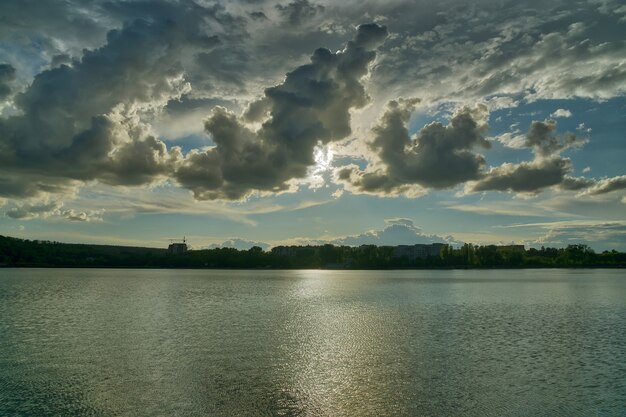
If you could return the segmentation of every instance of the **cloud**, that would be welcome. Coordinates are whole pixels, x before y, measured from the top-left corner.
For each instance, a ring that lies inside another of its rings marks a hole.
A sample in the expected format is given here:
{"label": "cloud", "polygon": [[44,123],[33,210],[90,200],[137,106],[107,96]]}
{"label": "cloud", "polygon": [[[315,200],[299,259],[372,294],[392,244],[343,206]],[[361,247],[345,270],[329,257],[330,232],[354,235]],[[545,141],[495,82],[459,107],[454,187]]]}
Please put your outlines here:
{"label": "cloud", "polygon": [[74,209],[63,209],[64,203],[57,199],[45,199],[41,200],[34,200],[30,202],[18,203],[14,203],[12,207],[5,211],[6,216],[13,219],[25,220],[55,218],[60,218],[72,221],[86,222],[95,221],[103,221],[102,217],[104,210],[98,210],[78,211]]}
{"label": "cloud", "polygon": [[611,249],[626,250],[626,222],[622,221],[599,220],[595,221],[579,220],[581,221],[568,221],[541,223],[536,223],[515,225],[512,227],[536,229],[540,231],[540,236],[534,239],[528,240],[527,243],[532,246],[554,246],[561,247],[573,244],[586,243],[599,250]]}
{"label": "cloud", "polygon": [[387,110],[379,122],[372,130],[374,138],[370,146],[380,160],[380,164],[371,164],[363,171],[355,165],[341,167],[335,171],[336,179],[344,184],[351,192],[376,193],[384,195],[410,194],[418,194],[421,188],[449,188],[480,177],[485,161],[483,156],[472,151],[474,147],[490,148],[490,143],[483,137],[487,127],[487,110],[485,106],[479,105],[474,108],[464,107],[458,110],[452,117],[447,126],[435,121],[423,127],[414,138],[410,137],[407,126],[417,100],[401,100],[389,102]]}
{"label": "cloud", "polygon": [[223,242],[219,243],[215,243],[208,246],[209,249],[224,248],[233,248],[239,250],[247,250],[254,246],[260,247],[264,250],[269,249],[271,245],[263,242],[258,242],[237,238],[230,238]]}
{"label": "cloud", "polygon": [[62,203],[57,200],[50,201],[46,201],[31,203],[26,203],[13,207],[5,212],[6,216],[15,219],[27,220],[37,218],[45,218],[59,214],[59,210],[62,206]]}
{"label": "cloud", "polygon": [[299,238],[283,244],[312,245],[332,244],[338,246],[344,245],[349,246],[371,245],[384,246],[408,245],[421,244],[440,243],[459,244],[452,236],[442,237],[434,234],[430,235],[423,233],[421,228],[415,225],[413,220],[405,218],[392,218],[385,220],[386,226],[380,230],[371,230],[360,234],[341,237],[332,237],[321,239]]}
{"label": "cloud", "polygon": [[285,5],[279,4],[275,6],[278,11],[285,21],[292,25],[299,25],[321,13],[325,10],[324,6],[318,4],[312,3],[307,0],[296,0]]}
{"label": "cloud", "polygon": [[497,136],[493,138],[508,148],[515,149],[524,149],[526,146],[526,139],[524,134],[520,134],[520,131],[516,129],[515,131],[511,132],[506,132]]}
{"label": "cloud", "polygon": [[571,190],[575,191],[585,189],[595,184],[595,180],[582,177],[573,177],[565,175],[560,183],[558,188],[565,190]]}
{"label": "cloud", "polygon": [[567,132],[560,137],[555,136],[554,133],[558,124],[553,120],[548,119],[544,121],[533,121],[526,135],[526,146],[532,149],[535,154],[540,157],[546,157],[554,155],[570,147],[581,147],[586,141],[578,137],[574,133]]}
{"label": "cloud", "polygon": [[[361,80],[367,73],[368,67],[376,55],[373,49],[385,40],[387,33],[386,28],[375,24],[359,25],[355,40],[348,42],[343,50],[334,53],[326,49],[317,49],[311,57],[311,63],[303,65],[288,73],[283,83],[266,89],[263,97],[251,105],[255,117],[248,112],[243,118],[222,107],[216,107],[205,122],[205,129],[217,146],[204,151],[192,150],[174,175],[180,185],[193,191],[195,197],[200,200],[219,199],[235,200],[244,198],[254,191],[279,192],[290,189],[290,180],[305,177],[310,166],[314,164],[314,153],[317,146],[340,140],[351,134],[350,109],[365,107],[369,100]],[[255,131],[246,125],[244,121],[265,116],[261,128]]]}
{"label": "cloud", "polygon": [[[483,1],[475,4],[440,3],[429,8],[418,2],[411,6],[404,2],[395,6],[407,15],[407,21],[396,15],[393,16],[398,35],[384,52],[385,57],[373,75],[382,95],[419,94],[427,102],[442,100],[462,101],[482,98],[486,96],[512,96],[521,95],[530,100],[543,99],[562,99],[578,97],[605,99],[622,95],[625,91],[626,68],[622,61],[623,39],[616,35],[621,31],[623,17],[612,13],[602,14],[593,4],[577,3],[575,8],[565,1],[556,1],[549,4],[536,2],[510,3],[504,9],[496,2]],[[417,8],[422,8],[431,21],[409,24],[408,16],[415,16]]]}
{"label": "cloud", "polygon": [[[565,133],[559,136],[556,135],[557,122],[550,119],[542,121],[533,121],[528,132],[524,135],[517,135],[512,138],[504,136],[497,139],[512,148],[521,149],[527,148],[532,150],[534,154],[534,159],[516,164],[506,163],[490,169],[480,180],[468,184],[466,189],[473,192],[490,191],[509,191],[523,193],[535,194],[548,187],[555,187],[561,190],[576,191],[584,191],[579,195],[598,195],[626,188],[626,176],[620,176],[598,180],[592,178],[574,177],[570,175],[573,170],[571,160],[560,155],[564,150],[581,147],[588,141],[570,132]],[[589,172],[591,169],[584,168],[583,173]]]}
{"label": "cloud", "polygon": [[[609,3],[612,13],[603,13],[596,4],[563,0],[508,3],[504,8],[497,2],[483,0],[470,4],[459,2],[428,2],[407,0],[358,2],[353,0],[338,2],[305,0],[205,2],[186,0],[126,1],[116,0],[85,2],[80,0],[48,1],[43,5],[33,0],[4,0],[0,9],[0,15],[6,16],[0,35],[38,43],[40,60],[45,61],[56,55],[80,56],[82,49],[100,46],[107,30],[139,18],[149,21],[168,17],[179,25],[176,30],[201,27],[210,36],[219,36],[221,52],[230,54],[222,67],[218,56],[212,63],[217,72],[227,76],[226,66],[232,68],[232,76],[242,83],[237,89],[254,95],[260,91],[263,81],[278,80],[287,66],[303,57],[312,46],[329,45],[332,50],[345,41],[353,26],[365,18],[378,22],[389,22],[394,38],[382,49],[381,61],[372,74],[372,88],[382,104],[392,97],[420,95],[424,101],[478,99],[488,95],[500,100],[516,95],[550,98],[588,97],[595,98],[616,97],[624,92],[623,41],[621,34],[623,14],[618,13],[620,2]],[[212,73],[193,63],[194,50],[182,45],[191,61],[185,63],[186,73],[198,97],[216,97],[231,89]],[[244,54],[253,65],[237,59],[242,65],[238,68],[232,64],[233,57]]]}
{"label": "cloud", "polygon": [[580,189],[589,185],[584,178],[573,178],[567,175],[572,171],[571,159],[560,156],[561,151],[569,148],[582,146],[586,141],[569,132],[559,136],[554,135],[558,123],[549,119],[544,121],[533,121],[521,144],[522,147],[531,149],[534,154],[534,160],[518,163],[520,164],[505,163],[497,167],[493,167],[479,180],[468,185],[467,189],[473,192],[490,191],[507,191],[534,194],[548,187],[559,186],[566,189]]}
{"label": "cloud", "polygon": [[356,235],[333,239],[328,242],[337,245],[359,246],[365,244],[371,244],[381,246],[387,245],[391,246],[400,245],[426,244],[433,243],[457,243],[451,236],[443,237],[435,235],[429,235],[422,233],[421,228],[417,227],[411,219],[402,218],[386,219],[387,226],[381,230],[375,230]]}
{"label": "cloud", "polygon": [[551,216],[555,214],[562,214],[552,210],[544,209],[535,205],[527,206],[519,204],[519,202],[510,203],[506,202],[500,203],[495,202],[486,203],[481,201],[480,204],[467,204],[447,202],[442,204],[444,208],[464,212],[484,215],[487,216],[502,216],[525,217],[542,217]]}
{"label": "cloud", "polygon": [[626,189],[626,175],[607,178],[596,181],[585,193],[591,195],[596,195],[608,193],[615,191],[622,190]]}
{"label": "cloud", "polygon": [[215,106],[221,106],[235,110],[240,110],[239,104],[227,100],[208,98],[192,98],[188,95],[184,95],[178,100],[170,100],[167,104],[161,111],[158,118],[151,123],[154,130],[168,139],[175,141],[193,134],[206,139],[198,147],[209,145],[210,141],[208,137],[204,132],[204,125],[203,120]]}
{"label": "cloud", "polygon": [[560,108],[550,114],[550,117],[555,118],[569,118],[573,116],[572,112],[566,109]]}
{"label": "cloud", "polygon": [[506,163],[498,167],[493,168],[488,171],[484,178],[479,181],[472,186],[471,191],[475,192],[486,191],[511,191],[525,193],[535,193],[544,188],[560,184],[564,180],[566,173],[571,172],[571,163],[568,158],[556,158],[542,159],[530,162],[524,162],[517,164]]}
{"label": "cloud", "polygon": [[12,65],[4,63],[6,64],[0,64],[0,100],[2,100],[9,96],[11,92],[11,84],[15,77],[16,70]]}
{"label": "cloud", "polygon": [[[100,183],[126,187],[171,182],[191,190],[198,199],[241,199],[253,193],[268,194],[294,190],[313,164],[315,149],[331,142],[339,158],[355,153],[372,159],[367,167],[345,164],[335,177],[354,193],[418,196],[430,189],[448,188],[472,181],[477,189],[535,193],[547,187],[581,192],[580,196],[621,190],[620,180],[573,177],[571,161],[560,153],[584,142],[572,134],[555,135],[548,121],[538,122],[536,135],[513,133],[496,138],[508,147],[534,150],[534,160],[488,168],[484,157],[475,149],[485,147],[482,116],[471,114],[481,137],[469,145],[452,134],[454,124],[429,124],[413,137],[408,132],[410,111],[398,109],[381,118],[370,149],[365,144],[363,131],[389,98],[420,95],[424,107],[434,103],[487,103],[490,109],[510,107],[542,98],[588,98],[603,100],[626,93],[622,30],[624,17],[620,2],[578,3],[573,8],[569,1],[509,3],[506,8],[488,0],[472,5],[458,2],[430,3],[407,1],[336,2],[304,0],[209,2],[182,0],[84,2],[80,0],[56,1],[8,0],[0,3],[0,16],[7,16],[0,28],[0,99],[10,97],[0,119],[0,198],[29,201],[35,197],[62,198],[76,193],[78,187]],[[197,133],[194,151],[168,148],[159,134],[170,140]],[[389,24],[391,34],[376,24],[362,25],[353,37],[354,24],[364,18]],[[329,47],[315,52],[310,63],[301,65],[319,44]],[[565,117],[572,112],[559,107],[551,117]],[[440,134],[451,140],[429,140]],[[252,100],[246,114],[238,113]],[[338,142],[350,138],[349,147]],[[581,123],[579,131],[590,131]]]}
{"label": "cloud", "polygon": [[258,11],[254,11],[256,12],[252,12],[249,14],[252,19],[257,20],[266,20],[268,19],[264,12]]}
{"label": "cloud", "polygon": [[73,221],[84,222],[99,221],[103,221],[103,218],[101,216],[105,210],[91,211],[87,212],[83,211],[75,211],[74,209],[65,210],[61,211],[60,215],[68,220]]}
{"label": "cloud", "polygon": [[0,194],[16,197],[19,193],[5,189],[18,182],[23,187],[23,197],[39,193],[45,188],[77,186],[80,182],[96,180],[116,185],[138,185],[150,183],[167,176],[180,156],[176,149],[170,151],[152,133],[150,125],[142,121],[146,116],[163,107],[168,101],[189,91],[189,85],[184,78],[182,47],[202,49],[207,47],[207,37],[200,28],[202,15],[194,21],[189,18],[185,27],[170,19],[136,20],[125,24],[123,28],[109,31],[104,45],[96,49],[84,51],[82,58],[71,63],[42,71],[25,91],[15,96],[15,103],[21,114],[0,120],[0,171],[6,179],[4,187],[0,187]]}

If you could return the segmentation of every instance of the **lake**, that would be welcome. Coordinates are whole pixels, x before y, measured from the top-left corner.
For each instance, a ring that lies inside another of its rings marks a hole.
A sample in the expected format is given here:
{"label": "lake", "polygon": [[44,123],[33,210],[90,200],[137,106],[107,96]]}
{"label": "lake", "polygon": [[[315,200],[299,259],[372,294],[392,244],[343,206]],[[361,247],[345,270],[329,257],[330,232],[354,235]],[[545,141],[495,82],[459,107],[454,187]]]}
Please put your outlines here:
{"label": "lake", "polygon": [[35,269],[0,269],[0,416],[370,416],[626,416],[626,270],[488,270],[350,271]]}

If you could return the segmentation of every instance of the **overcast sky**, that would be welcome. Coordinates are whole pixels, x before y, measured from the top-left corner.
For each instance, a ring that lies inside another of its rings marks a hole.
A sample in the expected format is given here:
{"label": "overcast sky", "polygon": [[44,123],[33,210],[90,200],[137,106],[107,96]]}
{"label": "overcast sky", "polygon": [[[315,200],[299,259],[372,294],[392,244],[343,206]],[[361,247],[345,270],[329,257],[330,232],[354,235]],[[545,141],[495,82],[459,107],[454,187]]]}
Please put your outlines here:
{"label": "overcast sky", "polygon": [[3,0],[0,4],[0,234],[33,239],[156,246],[166,246],[169,238],[187,238],[194,248],[225,245],[241,248],[285,244],[403,244],[436,242],[517,243],[535,247],[586,243],[598,250],[626,248],[626,5],[617,0],[507,1],[324,0],[264,1]]}

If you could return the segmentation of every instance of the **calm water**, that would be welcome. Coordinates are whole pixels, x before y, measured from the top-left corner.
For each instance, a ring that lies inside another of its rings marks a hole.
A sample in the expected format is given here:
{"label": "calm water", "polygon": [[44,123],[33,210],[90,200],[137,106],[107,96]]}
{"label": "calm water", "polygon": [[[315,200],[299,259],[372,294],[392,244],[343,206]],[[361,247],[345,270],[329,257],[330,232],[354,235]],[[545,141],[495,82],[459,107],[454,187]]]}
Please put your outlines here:
{"label": "calm water", "polygon": [[314,416],[397,415],[424,416],[626,416],[626,270],[413,271],[224,271],[0,269],[0,416],[194,416],[310,415]]}

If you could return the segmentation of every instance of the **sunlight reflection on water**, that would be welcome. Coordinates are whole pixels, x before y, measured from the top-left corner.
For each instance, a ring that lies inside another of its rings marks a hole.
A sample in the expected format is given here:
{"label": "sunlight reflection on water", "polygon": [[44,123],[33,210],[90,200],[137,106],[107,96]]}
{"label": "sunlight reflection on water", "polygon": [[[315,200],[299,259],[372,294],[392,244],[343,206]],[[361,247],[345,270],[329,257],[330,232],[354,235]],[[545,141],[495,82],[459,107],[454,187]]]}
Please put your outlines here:
{"label": "sunlight reflection on water", "polygon": [[0,415],[315,415],[457,415],[480,416],[527,415],[621,415],[626,401],[626,279],[622,271],[607,270],[459,271],[278,271],[46,270],[0,270]]}

